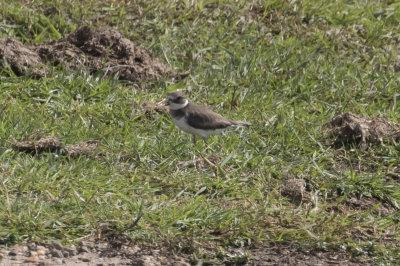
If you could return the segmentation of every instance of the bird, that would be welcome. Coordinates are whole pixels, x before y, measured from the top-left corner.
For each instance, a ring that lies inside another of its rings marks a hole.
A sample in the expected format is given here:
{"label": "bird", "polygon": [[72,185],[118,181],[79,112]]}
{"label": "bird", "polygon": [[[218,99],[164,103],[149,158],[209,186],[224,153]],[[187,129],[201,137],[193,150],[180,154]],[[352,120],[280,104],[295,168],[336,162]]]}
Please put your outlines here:
{"label": "bird", "polygon": [[166,104],[164,105],[169,106],[169,113],[176,126],[182,130],[193,135],[193,142],[196,146],[196,136],[200,136],[207,146],[207,136],[214,135],[220,133],[229,128],[245,126],[250,126],[251,124],[247,122],[230,120],[207,108],[188,101],[188,100],[184,93],[180,91],[174,91],[169,93],[168,92]]}

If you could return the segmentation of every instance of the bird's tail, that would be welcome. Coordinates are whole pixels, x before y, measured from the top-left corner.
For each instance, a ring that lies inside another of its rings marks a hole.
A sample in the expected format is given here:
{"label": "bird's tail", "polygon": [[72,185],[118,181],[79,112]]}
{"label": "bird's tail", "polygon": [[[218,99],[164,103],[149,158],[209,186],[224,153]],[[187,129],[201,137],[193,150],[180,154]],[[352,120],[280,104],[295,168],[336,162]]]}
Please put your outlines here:
{"label": "bird's tail", "polygon": [[244,121],[243,121],[231,121],[234,126],[249,126],[252,124]]}

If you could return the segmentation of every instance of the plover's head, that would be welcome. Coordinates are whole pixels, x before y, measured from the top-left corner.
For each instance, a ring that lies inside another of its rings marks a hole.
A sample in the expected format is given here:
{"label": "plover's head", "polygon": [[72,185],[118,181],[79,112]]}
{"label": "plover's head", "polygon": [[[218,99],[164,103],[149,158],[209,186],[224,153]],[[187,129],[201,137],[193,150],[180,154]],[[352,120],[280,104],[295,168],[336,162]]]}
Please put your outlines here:
{"label": "plover's head", "polygon": [[168,105],[171,110],[178,110],[183,108],[187,106],[188,105],[188,101],[185,95],[180,91],[175,91],[167,94],[167,101],[165,105]]}

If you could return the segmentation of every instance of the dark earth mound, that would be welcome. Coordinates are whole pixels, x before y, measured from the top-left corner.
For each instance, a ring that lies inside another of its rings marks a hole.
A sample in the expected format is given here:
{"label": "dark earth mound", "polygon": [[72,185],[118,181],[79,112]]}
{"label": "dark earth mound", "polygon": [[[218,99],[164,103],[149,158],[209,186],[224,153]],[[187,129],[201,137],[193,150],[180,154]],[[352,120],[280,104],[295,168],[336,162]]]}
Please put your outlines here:
{"label": "dark earth mound", "polygon": [[13,150],[20,152],[32,153],[36,154],[44,152],[56,152],[60,151],[63,145],[62,144],[57,138],[50,136],[46,136],[48,137],[43,137],[36,141],[24,141],[16,142],[12,143],[12,146]]}
{"label": "dark earth mound", "polygon": [[63,149],[63,143],[55,137],[49,136],[44,137],[36,141],[24,141],[16,142],[12,143],[13,150],[20,152],[24,152],[28,153],[37,154],[45,152],[52,152],[59,153],[73,157],[78,157],[82,155],[89,156],[95,155],[95,151],[100,145],[99,141],[92,140],[80,142],[76,144],[67,144]]}
{"label": "dark earth mound", "polygon": [[62,152],[66,155],[68,155],[72,157],[78,157],[82,155],[89,156],[93,155],[98,146],[99,148],[100,142],[93,140],[88,140],[90,141],[85,141],[74,144],[67,144]]}
{"label": "dark earth mound", "polygon": [[400,139],[400,125],[386,120],[382,118],[369,119],[363,116],[359,117],[349,112],[342,114],[335,117],[329,122],[325,124],[326,128],[337,138],[334,144],[335,147],[340,147],[348,144],[355,143],[361,147],[365,147],[369,144],[381,144],[385,141],[396,140]]}
{"label": "dark earth mound", "polygon": [[44,76],[49,73],[49,69],[45,64],[40,57],[30,46],[22,44],[22,43],[16,40],[10,39],[0,39],[0,69],[10,68],[15,74],[20,75],[25,74],[32,75],[36,77]]}
{"label": "dark earth mound", "polygon": [[138,81],[158,80],[164,76],[169,76],[178,78],[183,78],[185,74],[178,74],[172,71],[166,64],[155,58],[153,54],[144,48],[133,43],[117,31],[103,28],[95,29],[85,26],[56,41],[40,44],[24,44],[16,40],[10,39],[4,39],[0,40],[0,69],[10,68],[18,75],[32,75],[38,77],[46,76],[50,72],[49,65],[56,66],[60,65],[68,69],[87,68],[92,72],[102,71],[110,75],[117,75],[121,80]]}
{"label": "dark earth mound", "polygon": [[304,184],[304,180],[300,178],[296,178],[293,174],[285,173],[282,178],[282,184],[280,190],[281,195],[288,198],[292,203],[296,205],[300,205],[302,203],[304,195],[305,189]]}

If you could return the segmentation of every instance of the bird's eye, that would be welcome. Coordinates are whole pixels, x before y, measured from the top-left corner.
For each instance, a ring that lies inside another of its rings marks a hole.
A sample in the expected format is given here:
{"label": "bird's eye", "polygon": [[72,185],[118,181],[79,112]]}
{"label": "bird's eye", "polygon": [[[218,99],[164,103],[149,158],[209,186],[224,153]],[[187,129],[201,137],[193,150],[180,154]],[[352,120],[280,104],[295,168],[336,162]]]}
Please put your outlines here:
{"label": "bird's eye", "polygon": [[182,97],[180,96],[175,99],[179,101],[182,100]]}

